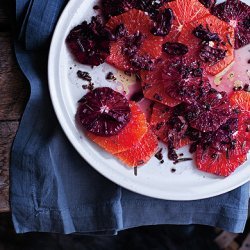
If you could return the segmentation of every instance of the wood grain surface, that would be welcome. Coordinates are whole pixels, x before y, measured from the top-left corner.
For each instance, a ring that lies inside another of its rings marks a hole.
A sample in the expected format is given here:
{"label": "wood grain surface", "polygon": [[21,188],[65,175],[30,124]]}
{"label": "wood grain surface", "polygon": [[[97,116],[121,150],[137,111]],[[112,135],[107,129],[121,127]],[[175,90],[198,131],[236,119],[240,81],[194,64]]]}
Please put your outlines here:
{"label": "wood grain surface", "polygon": [[0,124],[0,137],[1,135],[0,142],[0,210],[1,212],[8,211],[9,209],[9,189],[8,191],[9,185],[9,159],[10,153],[9,155],[11,145],[17,129],[18,127],[18,121],[6,121],[8,122],[1,121]]}
{"label": "wood grain surface", "polygon": [[18,129],[19,121],[23,112],[29,91],[27,81],[20,71],[15,59],[11,41],[11,32],[7,14],[8,12],[8,1],[0,1],[0,91],[0,162],[0,212],[6,212],[10,210],[9,203],[9,163],[11,146],[17,130]]}
{"label": "wood grain surface", "polygon": [[11,39],[9,33],[3,32],[5,33],[0,33],[0,65],[0,90],[1,88],[0,95],[0,120],[16,120],[20,119],[22,113],[24,108],[25,102],[27,95],[27,88],[26,81],[24,77],[20,71],[14,57],[11,44]]}

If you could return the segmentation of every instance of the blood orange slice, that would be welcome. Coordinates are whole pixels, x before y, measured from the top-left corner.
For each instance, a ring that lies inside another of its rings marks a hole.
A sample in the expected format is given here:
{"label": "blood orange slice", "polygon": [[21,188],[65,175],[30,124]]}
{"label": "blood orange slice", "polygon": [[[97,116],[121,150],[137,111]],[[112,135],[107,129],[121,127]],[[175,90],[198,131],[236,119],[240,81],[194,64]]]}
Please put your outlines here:
{"label": "blood orange slice", "polygon": [[208,9],[203,6],[199,1],[195,0],[175,0],[165,4],[165,7],[171,8],[173,11],[176,19],[180,25],[182,25],[186,23],[188,23],[201,18],[205,16],[210,14]]}
{"label": "blood orange slice", "polygon": [[177,39],[179,35],[182,30],[184,24],[188,23],[201,18],[205,16],[210,14],[208,9],[205,8],[199,1],[195,0],[175,0],[164,5],[164,8],[171,8],[173,12],[175,17],[170,33],[166,36],[165,40],[168,41],[177,41]]}
{"label": "blood orange slice", "polygon": [[123,41],[116,41],[118,42],[113,42],[110,49],[110,55],[107,57],[106,62],[110,64],[115,66],[116,67],[121,70],[128,71],[132,70],[131,69],[131,66],[128,59],[123,55],[121,53],[124,43]]}
{"label": "blood orange slice", "polygon": [[[175,65],[175,61],[178,65],[179,61],[178,59],[172,59],[169,57],[165,55],[164,54],[161,58],[154,63],[153,70],[151,71],[146,72],[146,71],[141,72],[142,86],[143,92],[145,97],[151,100],[173,107],[179,104],[181,101],[177,100],[173,98],[168,95],[166,89],[168,85],[168,84],[172,84],[173,79],[176,77],[177,73],[177,69],[171,66],[171,64]],[[168,70],[171,69],[173,70]],[[167,70],[168,72],[165,71]]]}
{"label": "blood orange slice", "polygon": [[243,150],[246,154],[250,148],[250,94],[249,92],[241,91],[237,91],[232,94],[230,98],[230,103],[232,107],[240,110],[240,112],[238,115],[238,131],[236,139],[237,139],[242,142],[242,146],[240,149],[242,153]]}
{"label": "blood orange slice", "polygon": [[230,100],[231,105],[235,108],[239,108],[241,110],[246,111],[250,111],[250,93],[245,91],[236,91],[231,95]]}
{"label": "blood orange slice", "polygon": [[105,136],[109,136],[117,134],[127,125],[130,119],[130,110],[129,103],[126,97],[110,88],[106,87],[101,87],[89,92],[80,99],[78,103],[79,103],[76,116],[76,120],[79,126],[84,129],[97,135]]}
{"label": "blood orange slice", "polygon": [[143,165],[149,161],[149,160],[157,150],[158,148],[158,141],[156,137],[151,130],[148,130],[148,131],[138,143],[128,150],[115,155],[118,159],[125,163],[128,166],[133,167]]}
{"label": "blood orange slice", "polygon": [[[200,170],[211,173],[223,176],[227,176],[230,174],[238,167],[247,159],[247,154],[250,148],[250,112],[242,110],[238,115],[238,132],[233,134],[232,142],[231,146],[227,147],[223,150],[218,150],[211,146],[209,148],[205,149],[202,148],[202,145],[198,146],[196,154],[196,158],[197,166]],[[233,103],[238,100],[237,91],[232,97],[230,101]],[[241,103],[245,104],[245,99],[241,100]],[[235,107],[242,107],[244,106],[238,106],[238,102]],[[243,95],[238,95],[241,97]],[[248,108],[247,106],[244,107]]]}
{"label": "blood orange slice", "polygon": [[236,137],[236,139],[240,141],[241,143],[241,147],[238,148],[238,154],[248,153],[248,152],[250,148],[250,112],[246,111],[243,111],[239,114],[238,119],[238,133]]}
{"label": "blood orange slice", "polygon": [[[119,25],[123,24],[128,33],[127,35],[133,36],[138,31],[143,36],[143,40],[138,52],[139,56],[148,56],[153,59],[159,57],[162,52],[162,43],[163,39],[160,37],[152,35],[150,31],[153,26],[153,21],[143,11],[132,9],[127,12],[117,16],[110,18],[109,22],[107,23],[107,27],[113,30]],[[125,42],[122,38],[117,41],[111,43],[111,47],[110,54],[106,61],[119,69],[124,70],[128,70],[132,71],[133,69],[127,56],[123,54],[123,49]]]}
{"label": "blood orange slice", "polygon": [[[174,109],[167,106],[160,104],[156,103],[153,108],[152,113],[150,119],[150,124],[151,128],[154,133],[158,138],[158,139],[167,144],[168,144],[169,140],[169,133],[173,132],[168,124],[170,118],[172,117],[173,110]],[[180,148],[189,144],[191,143],[190,139],[185,136],[178,138],[175,136],[173,137],[177,138],[173,141],[173,147],[176,149]]]}
{"label": "blood orange slice", "polygon": [[[203,150],[201,146],[199,146],[196,153],[196,161],[198,169],[210,173],[222,176],[227,176],[233,172],[236,168],[245,162],[246,158],[246,154],[237,154],[237,150],[231,150],[227,152],[220,152],[216,151],[211,148],[209,148],[205,150]],[[239,142],[236,147],[240,147]]]}
{"label": "blood orange slice", "polygon": [[227,150],[223,150],[219,151],[211,147],[204,150],[201,145],[198,148],[196,154],[196,160],[198,169],[207,172],[223,176],[227,176],[232,173],[235,169],[245,162],[247,158],[247,154],[250,148],[250,133],[248,129],[250,125],[250,112],[246,111],[242,111],[238,117],[238,131],[233,137],[233,142],[234,140],[233,146],[228,148]]}
{"label": "blood orange slice", "polygon": [[231,110],[227,94],[224,92],[218,92],[211,89],[208,93],[199,99],[199,101],[193,103],[186,107],[186,113],[185,115],[191,127],[198,130],[203,132],[207,132],[216,131],[222,125],[227,121],[231,114]]}
{"label": "blood orange slice", "polygon": [[165,89],[163,85],[156,82],[157,83],[153,83],[152,81],[152,86],[149,82],[149,84],[146,82],[142,82],[142,86],[145,99],[146,98],[168,106],[173,107],[179,104],[181,102],[171,97],[167,94],[165,93]]}
{"label": "blood orange slice", "polygon": [[95,134],[88,132],[87,135],[90,139],[106,150],[108,152],[114,154],[116,154],[127,150],[134,146],[144,135],[147,131],[148,129],[145,115],[144,114],[140,109],[136,103],[132,102],[130,103],[131,113],[131,118],[128,124],[116,135],[107,137],[95,135]]}
{"label": "blood orange slice", "polygon": [[217,5],[212,9],[212,13],[221,19],[227,22],[234,27],[235,31],[235,48],[237,49],[242,47],[250,43],[250,23],[249,19],[250,15],[250,10],[249,1],[248,4],[243,2],[239,0],[228,0],[218,5]]}
{"label": "blood orange slice", "polygon": [[[203,67],[206,72],[215,75],[217,74],[227,67],[234,59],[234,29],[230,25],[214,16],[210,15],[184,25],[181,33],[177,41],[188,46],[189,52],[184,56],[188,62],[199,61],[201,62]],[[217,49],[216,42],[207,42],[207,46],[204,52],[204,45],[201,39],[197,38],[193,33],[195,28],[196,28],[201,24],[203,28],[209,30],[210,32],[218,34],[221,41],[219,43],[219,49],[225,52],[225,58],[215,61],[219,55],[213,54],[206,49],[212,50]],[[210,55],[215,57],[213,61],[204,62],[204,59],[201,58],[201,53],[205,53]]]}
{"label": "blood orange slice", "polygon": [[150,119],[150,124],[151,128],[154,133],[159,139],[160,140],[164,142],[167,142],[167,123],[170,118],[172,113],[172,109],[164,105],[163,105],[156,103],[155,103],[153,107],[152,113]]}

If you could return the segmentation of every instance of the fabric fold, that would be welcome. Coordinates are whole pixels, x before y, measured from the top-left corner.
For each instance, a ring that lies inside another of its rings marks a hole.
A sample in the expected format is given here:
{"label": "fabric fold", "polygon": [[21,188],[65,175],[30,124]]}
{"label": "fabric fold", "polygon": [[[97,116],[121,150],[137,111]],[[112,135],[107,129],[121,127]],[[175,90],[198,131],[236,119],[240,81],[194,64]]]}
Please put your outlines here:
{"label": "fabric fold", "polygon": [[[17,1],[16,6],[16,13],[18,20],[23,14],[24,18],[21,22],[22,23],[19,34],[19,40],[23,40],[26,50],[35,50],[42,49],[48,47],[48,41],[50,38],[60,13],[67,2],[67,0],[58,0],[48,1],[32,0],[28,1],[27,0],[23,1]],[[25,13],[21,14],[23,9],[25,9]]]}

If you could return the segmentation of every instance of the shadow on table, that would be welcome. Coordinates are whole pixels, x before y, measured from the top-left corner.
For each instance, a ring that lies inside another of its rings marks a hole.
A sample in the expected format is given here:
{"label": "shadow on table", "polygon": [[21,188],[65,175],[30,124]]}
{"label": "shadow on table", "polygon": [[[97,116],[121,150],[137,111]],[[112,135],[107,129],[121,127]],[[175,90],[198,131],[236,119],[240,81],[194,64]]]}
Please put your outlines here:
{"label": "shadow on table", "polygon": [[215,250],[219,248],[212,242],[216,235],[214,229],[210,227],[200,226],[149,226],[136,228],[123,231],[116,236],[97,236],[69,235],[42,233],[31,233],[20,235],[15,234],[11,221],[10,214],[0,214],[0,250],[60,250],[114,250],[149,250],[199,250]]}

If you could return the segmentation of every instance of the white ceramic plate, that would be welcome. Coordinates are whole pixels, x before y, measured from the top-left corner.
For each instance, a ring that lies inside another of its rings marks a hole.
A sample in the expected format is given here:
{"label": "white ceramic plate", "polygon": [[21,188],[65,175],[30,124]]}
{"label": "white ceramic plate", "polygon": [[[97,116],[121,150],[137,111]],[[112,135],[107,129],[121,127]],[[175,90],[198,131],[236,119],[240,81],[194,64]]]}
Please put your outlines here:
{"label": "white ceramic plate", "polygon": [[[51,45],[49,59],[48,67],[49,87],[54,108],[60,123],[65,133],[75,148],[84,159],[100,173],[112,181],[128,189],[141,194],[157,198],[172,200],[192,200],[210,197],[224,193],[233,189],[247,182],[250,178],[249,160],[230,176],[226,178],[219,177],[198,171],[192,161],[180,163],[176,165],[166,159],[166,153],[164,153],[165,164],[159,164],[159,161],[154,157],[144,166],[138,169],[138,176],[134,175],[133,170],[129,169],[109,154],[90,141],[76,128],[74,118],[77,106],[77,102],[85,93],[81,86],[84,82],[76,77],[76,72],[79,68],[84,71],[89,71],[96,86],[109,86],[118,90],[122,88],[122,84],[116,84],[108,82],[105,78],[106,73],[112,70],[118,77],[119,82],[127,83],[123,75],[119,76],[115,69],[106,64],[93,68],[76,63],[72,58],[67,49],[65,43],[65,39],[70,30],[76,25],[85,20],[90,21],[92,15],[96,14],[93,8],[95,1],[91,0],[70,0],[62,15],[55,30]],[[188,157],[188,149],[185,148],[179,151]],[[170,172],[172,168],[176,169],[175,173]]]}

